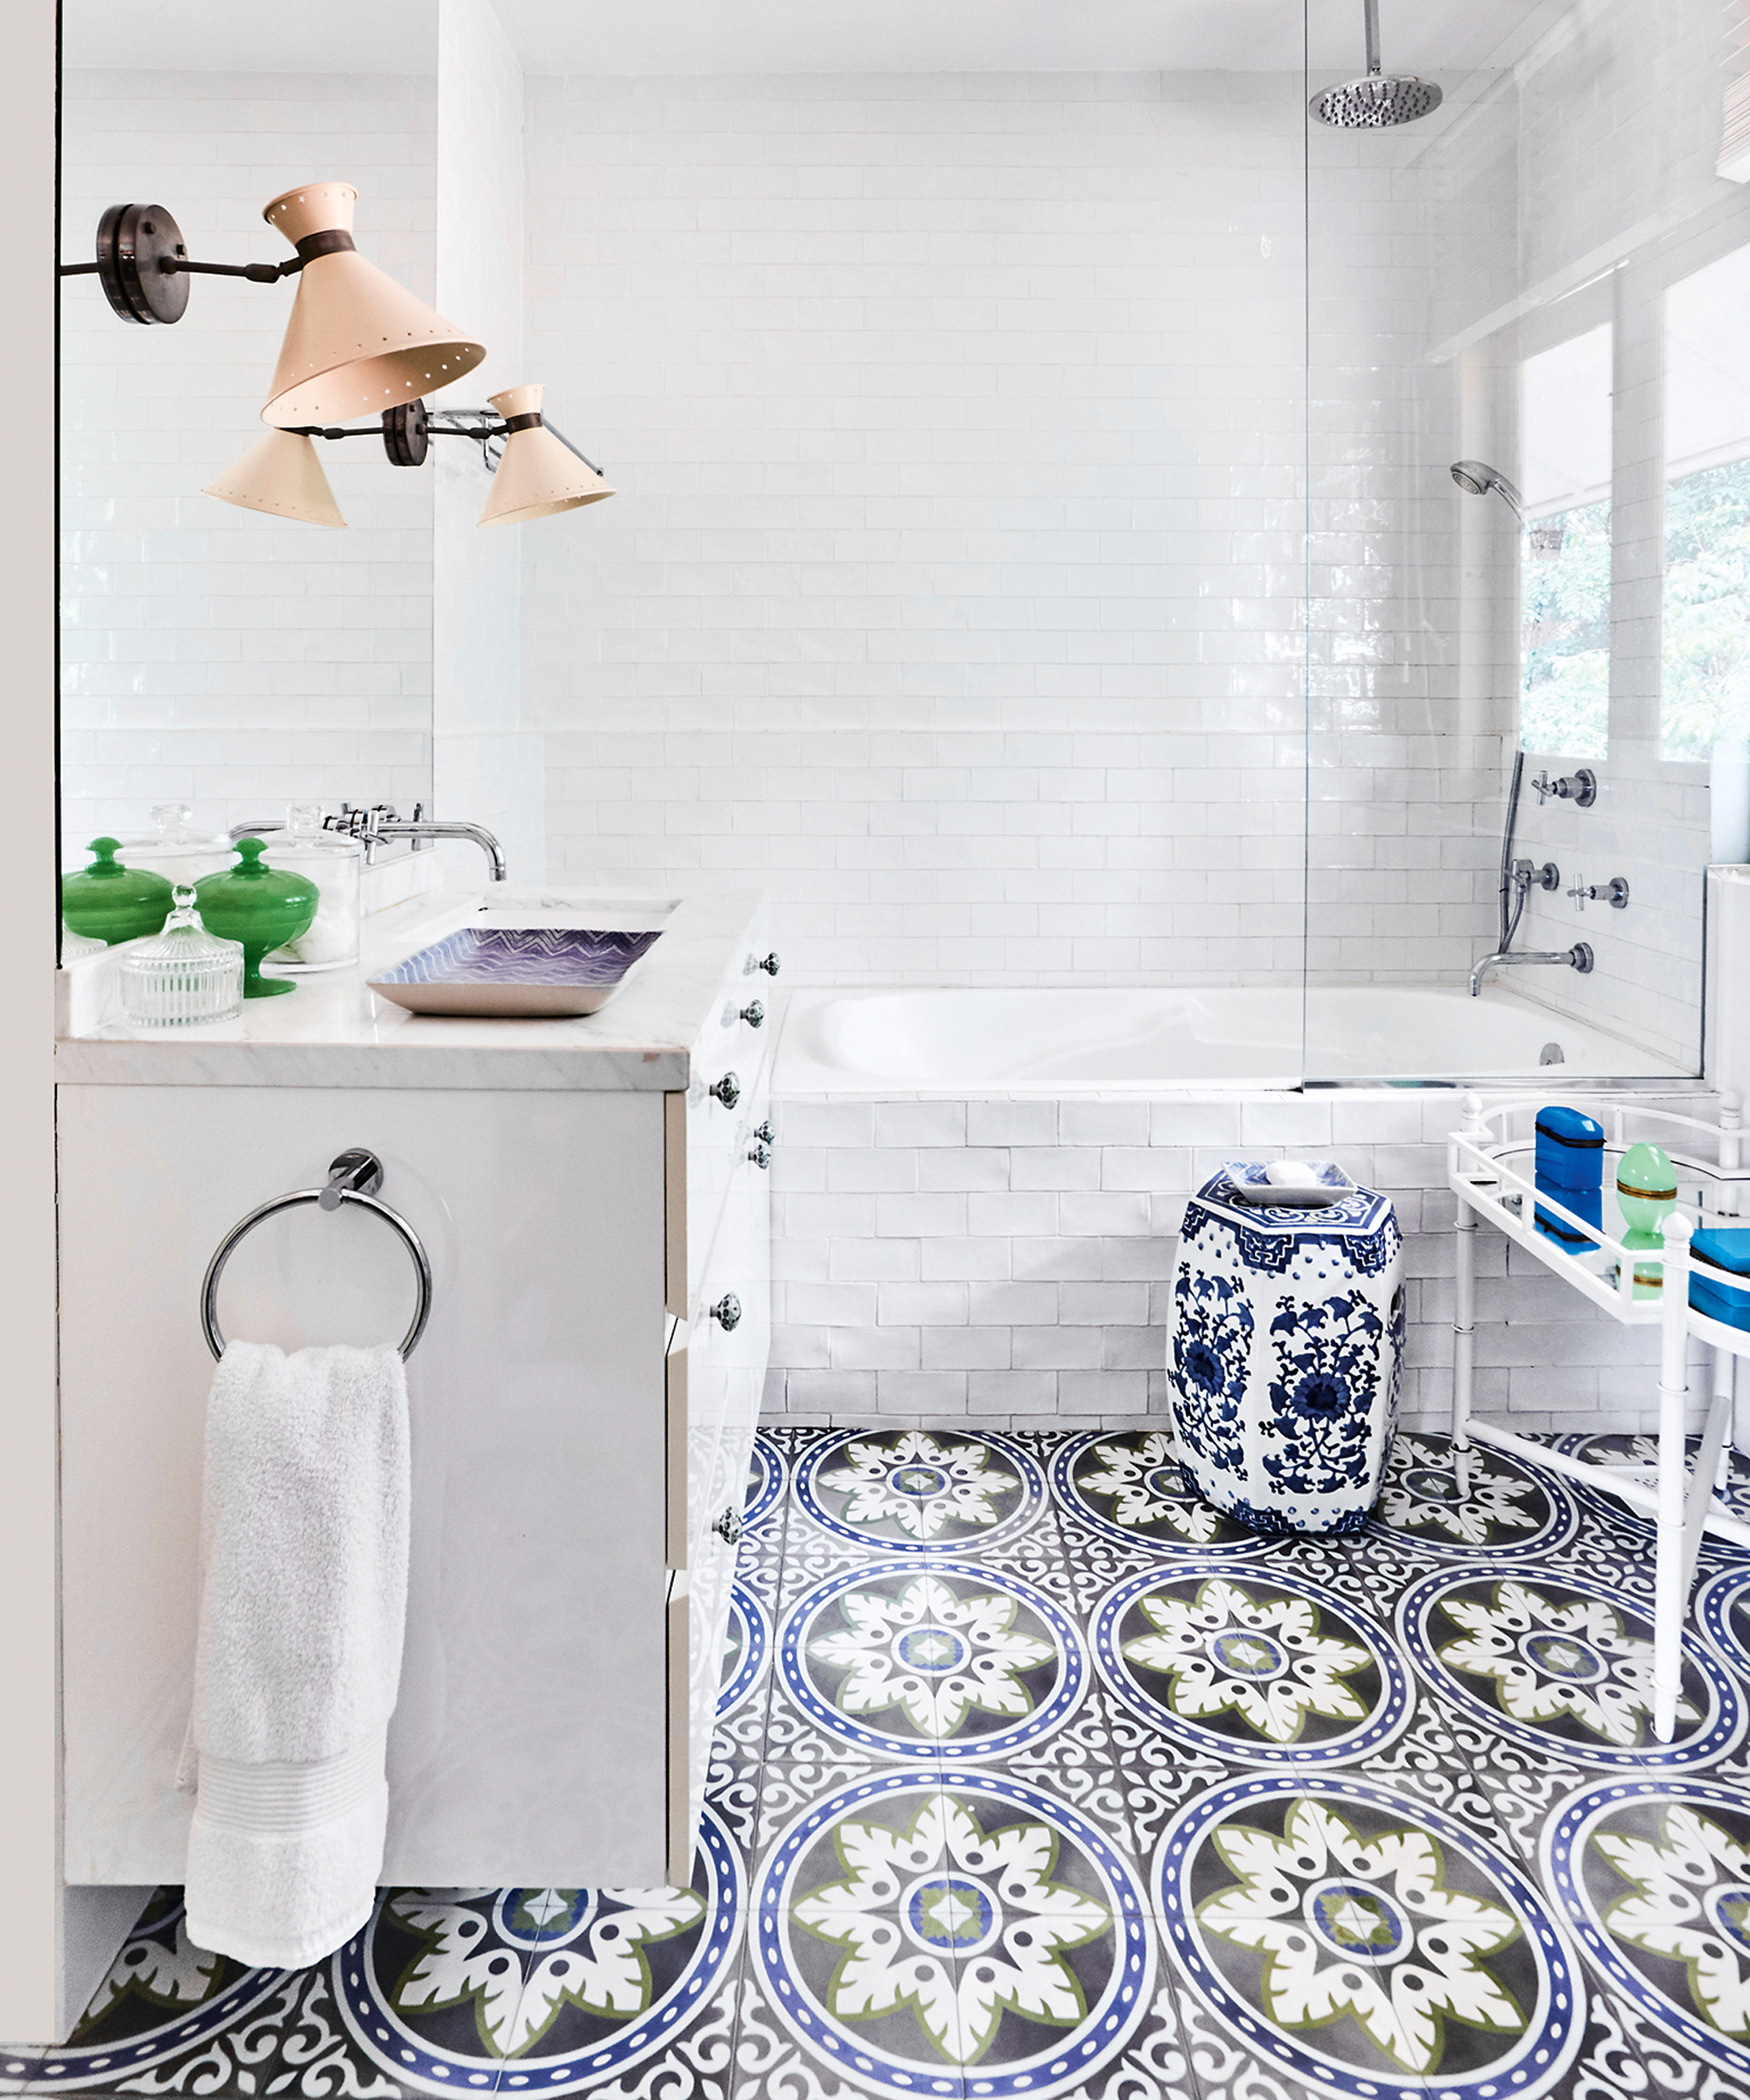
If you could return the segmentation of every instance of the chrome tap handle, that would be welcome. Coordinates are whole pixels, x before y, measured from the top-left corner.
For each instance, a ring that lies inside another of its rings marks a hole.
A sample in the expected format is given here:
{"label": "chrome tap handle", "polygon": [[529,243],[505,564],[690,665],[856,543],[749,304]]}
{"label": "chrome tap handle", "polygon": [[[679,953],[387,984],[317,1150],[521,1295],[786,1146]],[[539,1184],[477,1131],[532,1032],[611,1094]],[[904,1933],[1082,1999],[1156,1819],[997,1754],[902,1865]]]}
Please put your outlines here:
{"label": "chrome tap handle", "polygon": [[1629,886],[1626,879],[1620,876],[1611,878],[1606,886],[1585,886],[1582,878],[1578,878],[1575,886],[1565,893],[1574,900],[1576,911],[1583,911],[1587,901],[1604,901],[1615,910],[1626,909],[1629,901]]}

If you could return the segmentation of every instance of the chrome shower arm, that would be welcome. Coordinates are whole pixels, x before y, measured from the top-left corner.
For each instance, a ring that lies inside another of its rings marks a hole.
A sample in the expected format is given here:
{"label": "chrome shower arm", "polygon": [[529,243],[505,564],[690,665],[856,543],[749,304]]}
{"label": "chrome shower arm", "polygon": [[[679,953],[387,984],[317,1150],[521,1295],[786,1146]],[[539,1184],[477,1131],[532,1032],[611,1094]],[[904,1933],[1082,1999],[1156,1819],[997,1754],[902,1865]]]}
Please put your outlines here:
{"label": "chrome shower arm", "polygon": [[1364,0],[1364,9],[1367,70],[1369,75],[1378,76],[1382,71],[1378,14],[1378,0]]}

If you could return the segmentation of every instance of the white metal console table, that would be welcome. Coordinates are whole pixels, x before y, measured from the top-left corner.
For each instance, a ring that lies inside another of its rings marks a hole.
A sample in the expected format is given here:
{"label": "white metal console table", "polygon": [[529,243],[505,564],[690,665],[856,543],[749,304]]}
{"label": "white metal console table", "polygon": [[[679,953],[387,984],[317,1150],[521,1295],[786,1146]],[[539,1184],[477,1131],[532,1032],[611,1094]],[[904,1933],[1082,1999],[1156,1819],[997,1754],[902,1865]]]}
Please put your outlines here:
{"label": "white metal console table", "polygon": [[[1689,1306],[1690,1238],[1698,1225],[1750,1225],[1750,1169],[1740,1165],[1742,1139],[1737,1100],[1724,1096],[1718,1127],[1618,1096],[1589,1101],[1557,1097],[1597,1119],[1606,1129],[1603,1177],[1608,1217],[1617,1163],[1630,1144],[1645,1139],[1663,1145],[1677,1170],[1678,1208],[1664,1222],[1662,1288],[1657,1296],[1636,1299],[1632,1292],[1634,1255],[1607,1227],[1602,1231],[1535,1188],[1535,1116],[1552,1101],[1546,1094],[1489,1107],[1474,1095],[1465,1097],[1466,1125],[1448,1139],[1448,1181],[1457,1199],[1452,1439],[1460,1493],[1467,1495],[1473,1439],[1600,1488],[1651,1516],[1656,1523],[1654,1732],[1662,1743],[1674,1735],[1680,1685],[1682,1630],[1704,1528],[1750,1545],[1750,1526],[1714,1497],[1727,1462],[1735,1357],[1750,1354],[1750,1332],[1712,1319]],[[1652,1467],[1607,1466],[1552,1449],[1471,1413],[1474,1363],[1474,1255],[1478,1225],[1486,1220],[1624,1326],[1658,1326],[1662,1332],[1658,1457]],[[1713,1346],[1712,1395],[1694,1473],[1687,1469],[1684,1440],[1688,1345],[1692,1335]],[[1572,1256],[1534,1228],[1536,1207],[1598,1242],[1594,1251]],[[1710,1268],[1709,1282],[1750,1299],[1750,1285]]]}

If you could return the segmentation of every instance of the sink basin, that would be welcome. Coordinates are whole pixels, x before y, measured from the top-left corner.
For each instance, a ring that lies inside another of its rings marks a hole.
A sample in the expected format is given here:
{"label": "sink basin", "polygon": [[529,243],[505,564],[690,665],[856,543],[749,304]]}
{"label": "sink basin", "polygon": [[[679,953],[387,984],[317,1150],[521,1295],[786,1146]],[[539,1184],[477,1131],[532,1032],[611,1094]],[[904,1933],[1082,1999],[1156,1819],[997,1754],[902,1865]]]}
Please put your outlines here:
{"label": "sink basin", "polygon": [[660,935],[660,928],[606,930],[552,921],[528,923],[528,916],[485,912],[457,930],[368,979],[370,989],[386,999],[420,1014],[522,1018],[573,1017],[592,1013],[602,1006]]}

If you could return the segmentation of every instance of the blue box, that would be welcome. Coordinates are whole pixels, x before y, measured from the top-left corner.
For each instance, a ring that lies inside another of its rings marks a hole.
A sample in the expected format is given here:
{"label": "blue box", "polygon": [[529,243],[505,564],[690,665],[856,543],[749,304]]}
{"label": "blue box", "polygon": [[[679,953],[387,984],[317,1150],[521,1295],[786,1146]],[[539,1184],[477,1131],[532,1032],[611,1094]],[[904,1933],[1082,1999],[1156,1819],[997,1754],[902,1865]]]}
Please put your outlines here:
{"label": "blue box", "polygon": [[1750,1290],[1737,1290],[1712,1282],[1706,1272],[1710,1269],[1739,1278],[1750,1285],[1750,1228],[1708,1228],[1695,1232],[1690,1242],[1691,1268],[1689,1298],[1690,1306],[1706,1316],[1739,1329],[1750,1331]]}

